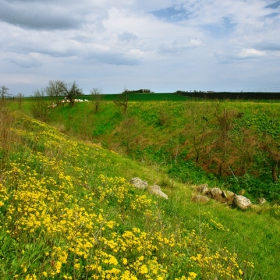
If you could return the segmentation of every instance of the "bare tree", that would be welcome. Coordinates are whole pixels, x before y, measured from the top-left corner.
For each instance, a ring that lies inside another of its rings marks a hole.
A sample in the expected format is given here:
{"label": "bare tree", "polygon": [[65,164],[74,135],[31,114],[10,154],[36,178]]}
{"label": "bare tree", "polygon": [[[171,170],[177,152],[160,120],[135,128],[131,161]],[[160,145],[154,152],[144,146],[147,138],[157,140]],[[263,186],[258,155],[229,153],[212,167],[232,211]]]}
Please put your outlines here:
{"label": "bare tree", "polygon": [[80,96],[78,95],[83,95],[82,91],[78,86],[76,82],[75,81],[71,84],[72,83],[67,84],[63,83],[63,88],[65,95],[68,99],[69,100],[72,107],[74,106],[75,102],[75,97]]}
{"label": "bare tree", "polygon": [[1,86],[0,91],[1,103],[4,104],[6,98],[10,96],[12,95],[8,92],[9,89],[7,87],[3,86]]}
{"label": "bare tree", "polygon": [[93,112],[97,113],[99,111],[100,107],[100,103],[102,96],[101,97],[102,91],[102,89],[97,88],[93,88],[90,92],[91,96],[92,94],[94,105],[95,111]]}
{"label": "bare tree", "polygon": [[127,112],[129,97],[129,91],[125,88],[123,92],[118,97],[114,102],[116,105],[123,108],[123,113],[126,114]]}
{"label": "bare tree", "polygon": [[46,94],[51,97],[55,97],[62,96],[65,94],[64,85],[65,84],[64,82],[59,80],[54,80],[56,81],[49,81],[49,83],[47,87],[46,88]]}

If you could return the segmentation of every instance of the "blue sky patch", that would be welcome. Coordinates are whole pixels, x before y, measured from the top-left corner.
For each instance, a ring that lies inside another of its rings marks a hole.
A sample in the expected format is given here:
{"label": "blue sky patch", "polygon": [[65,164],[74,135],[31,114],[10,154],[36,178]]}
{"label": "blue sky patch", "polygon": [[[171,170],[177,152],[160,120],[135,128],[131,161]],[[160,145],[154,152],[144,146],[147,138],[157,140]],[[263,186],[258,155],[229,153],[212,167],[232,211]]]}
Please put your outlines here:
{"label": "blue sky patch", "polygon": [[158,18],[161,19],[173,22],[184,20],[188,18],[188,14],[186,10],[181,6],[172,6],[167,8],[158,10],[151,12],[151,14],[152,14]]}
{"label": "blue sky patch", "polygon": [[277,1],[271,4],[266,6],[266,8],[277,9],[280,5],[280,1]]}
{"label": "blue sky patch", "polygon": [[215,38],[219,38],[227,36],[233,32],[235,28],[236,24],[228,17],[223,17],[221,22],[219,23],[214,24],[210,24],[203,26],[203,29],[211,33],[211,35]]}

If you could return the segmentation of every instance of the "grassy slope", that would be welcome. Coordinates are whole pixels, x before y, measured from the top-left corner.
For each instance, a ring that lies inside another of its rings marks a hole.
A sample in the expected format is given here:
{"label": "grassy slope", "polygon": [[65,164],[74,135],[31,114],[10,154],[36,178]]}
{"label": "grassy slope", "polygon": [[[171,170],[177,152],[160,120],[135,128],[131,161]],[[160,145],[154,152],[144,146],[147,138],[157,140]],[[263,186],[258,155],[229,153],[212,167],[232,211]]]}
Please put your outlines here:
{"label": "grassy slope", "polygon": [[[34,274],[40,279],[46,275],[59,279],[66,275],[78,278],[93,276],[115,275],[118,280],[122,274],[124,279],[131,279],[131,273],[141,279],[147,274],[153,279],[160,276],[171,279],[184,275],[194,277],[190,272],[196,273],[199,279],[236,279],[240,278],[253,279],[277,279],[279,273],[278,258],[280,252],[279,235],[279,207],[270,208],[265,206],[245,212],[231,209],[214,201],[202,206],[191,202],[192,189],[188,186],[177,183],[155,169],[147,168],[117,154],[105,150],[94,144],[87,144],[68,138],[49,126],[24,116],[16,116],[12,137],[15,145],[9,148],[9,155],[1,167],[0,216],[1,220],[0,237],[2,242],[0,271],[4,279],[10,279],[16,276],[21,279],[27,278]],[[149,193],[133,189],[127,182],[134,175],[146,180],[151,184],[157,183],[163,186],[170,199],[166,201],[152,197]],[[255,263],[255,268],[252,273],[248,265],[244,265],[243,259]],[[229,251],[220,251],[225,246]],[[243,276],[239,273],[239,269],[243,269]],[[232,278],[225,275],[232,272]],[[238,259],[232,253],[237,253]]]}
{"label": "grassy slope", "polygon": [[[232,175],[231,183],[235,192],[245,188],[252,200],[262,196],[272,200],[280,200],[279,183],[272,184],[270,162],[262,156],[254,146],[263,135],[271,136],[276,146],[280,141],[280,103],[271,103],[236,101],[225,102],[184,100],[179,102],[171,101],[129,102],[127,114],[122,114],[122,108],[118,108],[111,102],[102,102],[98,113],[94,114],[94,107],[92,103],[77,104],[73,109],[67,106],[53,110],[51,114],[51,123],[56,126],[62,131],[96,142],[100,142],[103,146],[120,152],[150,165],[155,163],[174,176],[184,182],[204,183],[206,181],[213,185],[221,185],[221,180],[212,181],[207,174],[196,168],[190,162],[186,163],[185,156],[195,156],[193,145],[193,135],[197,136],[198,142],[202,134],[209,135],[199,143],[199,149],[207,151],[208,146],[211,146],[216,136],[222,132],[217,130],[218,124],[215,115],[217,109],[221,115],[224,109],[234,115],[242,114],[241,118],[233,117],[229,120],[234,128],[229,132],[231,137],[236,144],[236,153],[243,154],[246,149],[253,155],[248,157],[255,157],[256,164],[248,164],[250,173],[262,172],[266,175],[256,181],[254,187],[251,183],[253,178],[245,176],[238,185]],[[207,169],[212,168],[206,151],[206,156],[201,155],[199,164]],[[234,152],[229,164],[234,173],[238,171],[240,163],[234,157]],[[252,133],[244,136],[252,142],[243,146],[243,131]],[[231,175],[231,171],[227,167],[224,171]],[[265,186],[269,186],[271,191],[269,195]],[[213,131],[216,131],[214,136]]]}

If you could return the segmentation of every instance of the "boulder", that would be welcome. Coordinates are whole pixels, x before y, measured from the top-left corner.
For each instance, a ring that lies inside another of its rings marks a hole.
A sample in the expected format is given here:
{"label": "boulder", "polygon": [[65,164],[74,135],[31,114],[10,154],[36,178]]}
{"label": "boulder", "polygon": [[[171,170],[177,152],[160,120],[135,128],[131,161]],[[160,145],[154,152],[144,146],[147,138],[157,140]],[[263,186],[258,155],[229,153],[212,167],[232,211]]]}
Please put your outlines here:
{"label": "boulder", "polygon": [[201,203],[203,204],[207,203],[210,199],[206,196],[202,195],[195,195],[192,197],[192,201],[195,202]]}
{"label": "boulder", "polygon": [[243,210],[245,210],[251,207],[252,205],[251,201],[247,198],[241,195],[236,195],[234,198],[233,203],[235,206]]}
{"label": "boulder", "polygon": [[227,203],[230,204],[232,204],[235,196],[235,193],[225,190],[227,191],[223,191],[222,194],[225,198]]}
{"label": "boulder", "polygon": [[144,181],[137,177],[135,177],[131,179],[130,182],[133,185],[137,188],[140,189],[145,189],[148,185],[147,181]]}
{"label": "boulder", "polygon": [[203,195],[205,195],[209,192],[208,185],[208,184],[201,184],[203,185],[195,186],[195,190],[198,194],[199,193]]}
{"label": "boulder", "polygon": [[222,192],[220,188],[212,188],[208,193],[208,194],[211,198],[216,200],[217,201],[222,202],[226,202],[226,197],[223,192]]}
{"label": "boulder", "polygon": [[163,198],[168,199],[168,196],[162,191],[160,186],[156,185],[151,185],[153,186],[149,186],[148,189],[151,193],[158,196]]}

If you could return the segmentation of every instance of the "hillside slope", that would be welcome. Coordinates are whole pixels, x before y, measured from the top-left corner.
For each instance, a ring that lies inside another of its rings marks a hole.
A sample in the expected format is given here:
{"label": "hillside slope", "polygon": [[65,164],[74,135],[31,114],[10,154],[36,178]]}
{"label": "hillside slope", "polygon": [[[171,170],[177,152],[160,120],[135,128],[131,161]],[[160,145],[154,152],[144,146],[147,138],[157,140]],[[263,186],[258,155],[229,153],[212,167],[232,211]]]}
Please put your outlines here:
{"label": "hillside slope", "polygon": [[207,182],[213,186],[221,185],[235,192],[246,190],[246,195],[256,202],[263,197],[272,202],[280,204],[280,103],[272,103],[237,101],[203,101],[186,100],[184,101],[128,102],[126,109],[121,103],[105,102],[100,102],[98,112],[95,112],[95,103],[78,103],[73,107],[66,105],[58,107],[50,111],[49,121],[63,132],[96,142],[102,143],[102,146],[119,152],[147,165],[155,165],[174,178],[184,183],[203,183]]}
{"label": "hillside slope", "polygon": [[[3,279],[42,279],[46,278],[65,279],[248,279],[277,279],[279,274],[278,259],[280,250],[279,237],[279,207],[263,207],[244,212],[229,208],[224,205],[214,202],[202,205],[191,202],[192,189],[186,185],[180,184],[158,171],[141,165],[89,142],[85,143],[66,136],[53,127],[24,115],[14,114],[1,110],[1,125],[0,230],[1,247],[0,252],[0,272]],[[127,182],[136,175],[152,184],[162,184],[170,199],[164,200],[153,196],[146,191],[136,189]]]}

